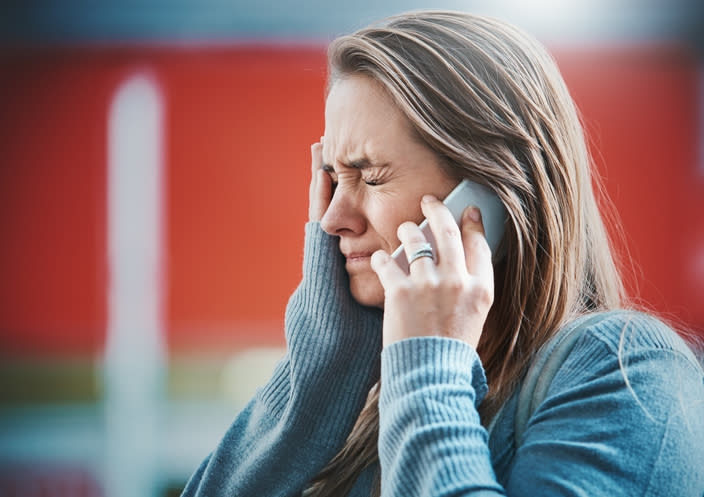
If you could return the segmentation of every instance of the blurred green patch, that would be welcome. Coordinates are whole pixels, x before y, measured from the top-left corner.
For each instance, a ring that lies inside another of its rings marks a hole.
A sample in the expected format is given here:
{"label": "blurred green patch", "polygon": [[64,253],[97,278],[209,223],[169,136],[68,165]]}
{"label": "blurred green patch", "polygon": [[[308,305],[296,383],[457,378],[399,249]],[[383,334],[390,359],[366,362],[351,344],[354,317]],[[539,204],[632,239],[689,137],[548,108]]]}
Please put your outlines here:
{"label": "blurred green patch", "polygon": [[24,360],[3,358],[0,362],[0,405],[28,405],[54,403],[86,403],[98,401],[102,396],[102,387],[100,383],[99,369],[93,359],[60,359]]}
{"label": "blurred green patch", "polygon": [[178,359],[171,362],[167,374],[167,397],[173,400],[209,400],[218,399],[223,396],[222,381],[223,371],[227,363],[226,359],[218,358],[211,359]]}
{"label": "blurred green patch", "polygon": [[[246,349],[228,357],[171,358],[165,372],[164,398],[177,401],[223,401],[242,406],[270,376],[278,360],[284,353],[283,348],[263,348],[259,349]],[[103,375],[104,371],[102,362],[94,358],[64,359],[32,359],[0,358],[0,406],[30,406],[52,404],[87,404],[100,402],[104,395]]]}
{"label": "blurred green patch", "polygon": [[172,358],[167,375],[167,396],[173,400],[216,400],[229,402],[242,407],[254,394],[256,389],[264,384],[270,377],[277,363],[284,355],[285,349],[280,347],[245,348],[227,357]]}

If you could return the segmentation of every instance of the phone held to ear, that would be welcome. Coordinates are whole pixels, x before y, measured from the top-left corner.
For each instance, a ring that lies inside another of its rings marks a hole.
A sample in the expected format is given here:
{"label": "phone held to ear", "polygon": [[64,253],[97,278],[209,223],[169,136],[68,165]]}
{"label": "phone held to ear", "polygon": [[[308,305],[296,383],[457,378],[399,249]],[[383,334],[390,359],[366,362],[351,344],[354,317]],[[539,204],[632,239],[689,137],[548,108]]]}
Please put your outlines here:
{"label": "phone held to ear", "polygon": [[[460,224],[462,213],[466,207],[473,205],[480,209],[486,238],[492,254],[496,254],[496,249],[503,235],[507,214],[505,208],[499,199],[491,190],[484,186],[465,179],[446,197],[443,203],[448,207],[458,225]],[[403,244],[393,252],[392,257],[407,275],[409,272],[409,267]],[[426,238],[433,248],[433,259],[437,261],[437,248],[435,239],[426,219],[419,226]]]}

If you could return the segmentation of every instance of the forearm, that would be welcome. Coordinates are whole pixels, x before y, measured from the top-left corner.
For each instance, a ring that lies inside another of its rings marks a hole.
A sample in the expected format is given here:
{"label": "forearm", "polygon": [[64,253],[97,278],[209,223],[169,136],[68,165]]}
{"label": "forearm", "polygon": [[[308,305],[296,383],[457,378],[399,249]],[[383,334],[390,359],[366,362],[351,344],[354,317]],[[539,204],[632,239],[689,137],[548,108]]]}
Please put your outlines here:
{"label": "forearm", "polygon": [[212,496],[227,495],[250,496],[274,496],[297,495],[342,446],[362,407],[369,389],[378,376],[381,341],[381,311],[361,307],[351,299],[336,240],[322,232],[318,224],[310,223],[306,228],[306,242],[303,280],[289,302],[286,313],[287,355],[278,365],[272,377],[236,419],[214,452],[193,476],[183,494],[189,496]]}
{"label": "forearm", "polygon": [[382,386],[380,402],[380,428],[379,451],[382,470],[382,494],[386,496],[481,495],[503,495],[503,490],[497,482],[491,465],[486,432],[481,425],[476,407],[486,393],[486,382],[481,364],[473,348],[457,340],[438,338],[419,338],[400,341],[386,348],[382,355]]}

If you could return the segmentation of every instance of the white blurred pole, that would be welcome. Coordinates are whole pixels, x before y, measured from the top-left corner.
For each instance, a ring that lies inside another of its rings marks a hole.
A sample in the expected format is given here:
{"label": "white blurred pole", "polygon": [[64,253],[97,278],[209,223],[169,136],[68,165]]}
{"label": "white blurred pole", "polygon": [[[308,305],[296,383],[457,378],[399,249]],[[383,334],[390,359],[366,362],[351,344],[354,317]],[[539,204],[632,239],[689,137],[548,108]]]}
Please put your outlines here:
{"label": "white blurred pole", "polygon": [[157,450],[160,406],[162,402],[165,355],[162,318],[163,282],[162,264],[163,204],[162,101],[157,85],[149,76],[138,74],[126,81],[118,90],[111,104],[108,129],[108,260],[109,276],[107,337],[105,355],[105,401],[106,442],[104,484],[106,497],[149,497],[155,495],[158,488],[158,471]]}

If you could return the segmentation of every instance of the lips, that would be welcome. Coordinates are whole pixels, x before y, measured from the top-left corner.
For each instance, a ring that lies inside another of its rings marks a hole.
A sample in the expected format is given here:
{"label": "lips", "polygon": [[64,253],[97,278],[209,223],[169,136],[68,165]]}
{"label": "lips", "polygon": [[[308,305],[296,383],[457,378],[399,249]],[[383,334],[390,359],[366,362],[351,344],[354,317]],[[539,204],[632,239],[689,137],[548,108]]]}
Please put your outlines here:
{"label": "lips", "polygon": [[359,249],[341,249],[342,252],[346,259],[347,265],[351,265],[369,263],[371,255],[375,252],[376,249],[357,248]]}
{"label": "lips", "polygon": [[370,258],[373,252],[371,251],[367,251],[363,252],[358,252],[342,253],[344,254],[348,262],[360,261],[366,259]]}

